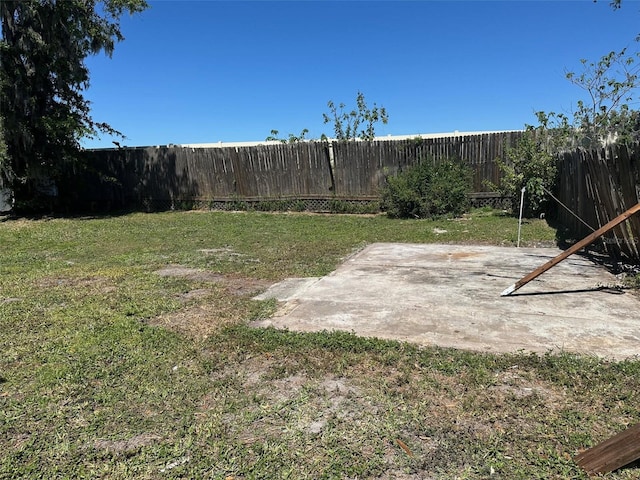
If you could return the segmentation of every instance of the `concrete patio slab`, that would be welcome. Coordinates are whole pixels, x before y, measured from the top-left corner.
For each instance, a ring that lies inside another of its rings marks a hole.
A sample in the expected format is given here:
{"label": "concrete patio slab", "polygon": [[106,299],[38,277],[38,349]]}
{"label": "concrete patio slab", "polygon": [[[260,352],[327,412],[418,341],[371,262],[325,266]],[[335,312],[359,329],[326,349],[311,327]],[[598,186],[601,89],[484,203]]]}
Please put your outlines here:
{"label": "concrete patio slab", "polygon": [[541,353],[551,350],[562,350],[616,359],[640,356],[640,298],[630,292],[619,289],[616,277],[600,266],[582,257],[572,256],[510,296],[501,297],[500,292],[562,251],[554,248],[517,248],[486,246],[418,244],[372,244],[348,259],[327,277],[306,279],[290,279],[275,285],[256,299],[276,298],[282,304],[274,317],[253,323],[257,327],[271,326],[299,331],[344,330],[360,335],[487,352],[510,352],[522,350]]}

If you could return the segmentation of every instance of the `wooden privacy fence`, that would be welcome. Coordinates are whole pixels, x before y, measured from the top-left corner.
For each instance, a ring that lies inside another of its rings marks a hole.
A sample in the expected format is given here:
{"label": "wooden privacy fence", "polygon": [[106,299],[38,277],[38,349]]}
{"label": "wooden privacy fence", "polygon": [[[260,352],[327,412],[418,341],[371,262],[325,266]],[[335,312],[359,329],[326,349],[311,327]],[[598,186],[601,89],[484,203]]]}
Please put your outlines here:
{"label": "wooden privacy fence", "polygon": [[335,160],[336,193],[349,196],[368,195],[376,195],[384,184],[384,176],[395,175],[399,171],[422,160],[429,159],[437,163],[448,160],[459,160],[471,167],[473,172],[473,192],[488,192],[487,182],[499,184],[501,175],[495,158],[505,159],[507,148],[515,146],[518,139],[522,136],[522,132],[516,131],[468,136],[462,136],[394,141],[358,142],[333,142],[332,147]]}
{"label": "wooden privacy fence", "polygon": [[[559,199],[579,217],[593,229],[597,229],[640,201],[640,145],[629,146],[613,145],[597,150],[578,150],[561,154],[559,158],[557,191]],[[640,262],[640,215],[635,215],[606,235],[602,242],[607,252],[616,257],[625,257],[635,262]],[[561,207],[558,212],[558,222],[572,235],[579,239],[591,233],[590,229]]]}
{"label": "wooden privacy fence", "polygon": [[91,202],[98,208],[104,207],[115,208],[155,205],[176,206],[183,202],[220,202],[242,200],[298,199],[302,200],[325,199],[370,200],[377,198],[387,175],[393,175],[407,167],[427,159],[434,162],[457,159],[469,165],[474,173],[474,192],[487,192],[487,181],[499,184],[500,174],[494,159],[505,158],[506,148],[514,146],[522,131],[422,139],[364,142],[310,142],[243,147],[197,148],[175,146],[110,149],[88,151],[90,169],[85,177],[84,201]]}
{"label": "wooden privacy fence", "polygon": [[328,152],[312,143],[305,144],[222,148],[145,147],[88,151],[91,168],[89,173],[99,172],[100,179],[96,181],[94,176],[85,180],[94,186],[88,189],[89,201],[99,205],[107,204],[111,208],[164,208],[173,207],[178,208],[185,203],[288,198],[312,198],[316,196],[326,196],[331,186]]}

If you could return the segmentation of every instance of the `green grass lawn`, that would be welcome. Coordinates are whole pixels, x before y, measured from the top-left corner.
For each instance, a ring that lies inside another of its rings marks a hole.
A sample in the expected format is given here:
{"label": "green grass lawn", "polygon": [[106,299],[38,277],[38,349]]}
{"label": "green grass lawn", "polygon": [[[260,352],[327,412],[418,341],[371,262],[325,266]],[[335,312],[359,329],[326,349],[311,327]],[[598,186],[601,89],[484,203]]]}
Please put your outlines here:
{"label": "green grass lawn", "polygon": [[[372,242],[425,242],[515,245],[518,221],[495,212],[478,210],[461,219],[400,221],[380,216],[358,216],[209,212],[183,212],[66,219],[2,219],[0,227],[0,478],[218,479],[341,478],[410,479],[414,478],[473,479],[587,478],[571,459],[581,449],[596,444],[640,419],[637,396],[640,386],[640,361],[608,362],[590,357],[524,354],[492,355],[359,338],[347,333],[297,333],[247,327],[249,321],[272,314],[276,306],[272,301],[258,302],[250,298],[273,282],[289,277],[318,276],[331,272],[344,258]],[[522,233],[523,245],[553,245],[556,233],[542,220],[525,222]],[[608,475],[614,479],[640,478],[640,468],[630,468]]]}

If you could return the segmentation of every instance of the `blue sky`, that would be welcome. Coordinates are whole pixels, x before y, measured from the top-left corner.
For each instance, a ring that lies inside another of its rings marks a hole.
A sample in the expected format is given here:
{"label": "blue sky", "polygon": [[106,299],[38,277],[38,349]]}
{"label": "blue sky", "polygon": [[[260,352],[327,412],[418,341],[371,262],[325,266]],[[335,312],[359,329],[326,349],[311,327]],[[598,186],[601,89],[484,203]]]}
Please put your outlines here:
{"label": "blue sky", "polygon": [[[634,38],[640,33],[640,2],[624,0],[621,10],[611,10],[608,0],[539,1],[206,1],[166,0],[150,2],[151,8],[132,17],[123,17],[121,27],[126,40],[117,45],[111,60],[104,55],[88,58],[92,84],[86,93],[95,120],[108,123],[129,137],[120,143],[131,146],[212,142],[261,141],[275,128],[283,137],[307,128],[311,138],[332,134],[332,126],[321,121],[329,100],[352,107],[359,90],[369,103],[387,108],[389,124],[377,126],[376,135],[519,129],[535,122],[535,110],[568,112],[585,93],[564,79],[565,70],[579,70],[581,57],[593,61],[612,50],[639,48]],[[109,136],[82,142],[88,148],[113,146]]]}

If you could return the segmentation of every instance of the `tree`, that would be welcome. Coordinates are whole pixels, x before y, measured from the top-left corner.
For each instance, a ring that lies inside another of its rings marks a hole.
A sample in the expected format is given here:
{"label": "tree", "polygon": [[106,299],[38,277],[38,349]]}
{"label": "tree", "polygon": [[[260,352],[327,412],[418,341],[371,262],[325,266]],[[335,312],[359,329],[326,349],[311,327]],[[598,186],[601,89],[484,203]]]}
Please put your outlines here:
{"label": "tree", "polygon": [[4,186],[3,179],[4,178],[9,176],[9,164],[3,124],[1,115],[0,117],[0,190],[2,190]]}
{"label": "tree", "polygon": [[632,102],[635,90],[638,85],[638,75],[640,67],[635,61],[640,57],[638,53],[630,54],[624,49],[619,52],[613,51],[603,57],[597,62],[589,62],[585,59],[580,60],[583,67],[581,73],[567,72],[566,77],[570,82],[587,92],[589,98],[586,102],[578,101],[573,124],[580,133],[584,140],[585,146],[596,146],[613,136],[617,136],[624,141],[629,140],[637,129],[632,113],[627,103]]}
{"label": "tree", "polygon": [[556,174],[556,155],[563,150],[579,147],[596,148],[608,143],[627,143],[640,139],[640,112],[630,109],[628,104],[635,101],[635,91],[638,86],[640,67],[636,62],[640,55],[636,53],[631,54],[625,49],[618,52],[612,51],[596,62],[581,60],[582,69],[579,73],[566,71],[566,79],[587,93],[587,100],[578,100],[576,109],[571,114],[537,111],[538,127],[527,125],[525,134],[514,147],[507,150],[507,162],[497,161],[502,174],[501,184],[491,186],[511,199],[514,206],[519,204],[521,188],[526,187],[525,215],[532,216],[544,211],[549,191],[554,187]]}
{"label": "tree", "polygon": [[556,148],[544,127],[527,126],[526,130],[515,146],[506,149],[506,160],[496,159],[496,163],[502,174],[499,186],[489,182],[489,186],[511,200],[512,210],[517,213],[520,201],[522,187],[526,189],[524,216],[529,217],[536,216],[545,211],[547,200],[547,191],[551,190],[556,181],[556,175],[557,171],[555,154]]}
{"label": "tree", "polygon": [[610,142],[625,143],[637,140],[640,133],[639,112],[630,108],[629,104],[635,103],[635,93],[639,84],[640,64],[636,62],[640,57],[640,53],[629,53],[624,49],[618,52],[612,51],[596,62],[590,62],[584,59],[580,61],[583,70],[579,72],[566,72],[566,79],[587,93],[587,100],[578,100],[576,110],[568,115],[542,111],[536,113],[541,127],[554,135],[557,146],[566,148],[578,146],[593,148]]}
{"label": "tree", "polygon": [[4,183],[12,188],[17,203],[33,200],[42,182],[55,185],[65,171],[75,168],[80,162],[80,138],[94,136],[100,133],[120,134],[108,124],[95,122],[91,117],[89,102],[83,98],[83,91],[89,86],[89,72],[84,60],[89,56],[103,51],[111,57],[116,42],[123,40],[118,20],[125,11],[133,14],[147,8],[146,0],[1,0],[0,5],[0,20],[2,27],[2,38],[0,42],[0,109],[4,126],[8,160],[0,171]]}
{"label": "tree", "polygon": [[334,135],[337,140],[350,140],[358,138],[362,140],[372,141],[375,136],[375,126],[379,121],[386,125],[388,121],[388,116],[384,107],[379,107],[374,103],[371,109],[367,106],[364,95],[358,91],[356,99],[356,109],[349,111],[345,111],[345,104],[340,103],[337,108],[332,100],[327,103],[330,110],[329,114],[323,114],[324,124],[333,123],[334,129]]}

